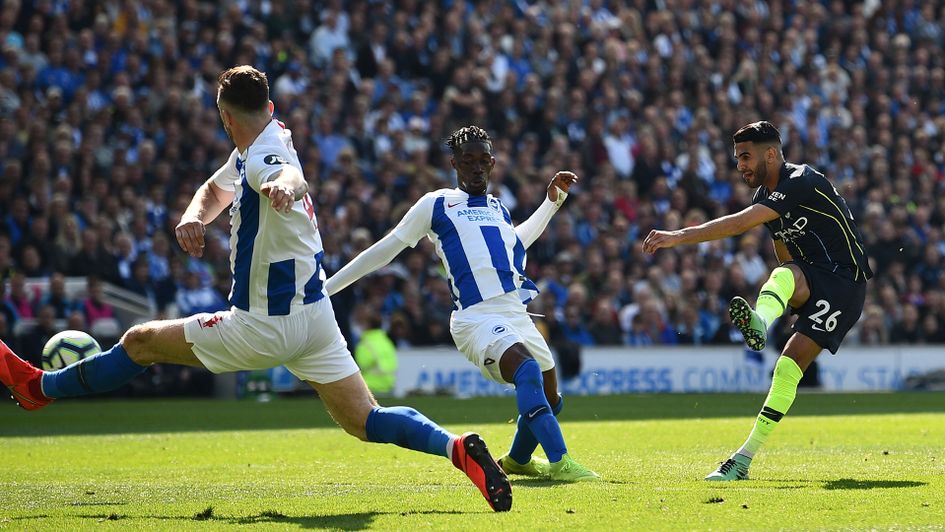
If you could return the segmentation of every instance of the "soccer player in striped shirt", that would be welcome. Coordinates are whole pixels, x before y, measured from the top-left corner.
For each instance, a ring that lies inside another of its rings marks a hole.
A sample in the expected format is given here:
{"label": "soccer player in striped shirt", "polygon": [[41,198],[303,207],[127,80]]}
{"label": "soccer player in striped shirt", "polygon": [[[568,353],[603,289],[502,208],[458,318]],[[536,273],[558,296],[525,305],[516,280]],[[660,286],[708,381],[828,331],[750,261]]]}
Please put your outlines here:
{"label": "soccer player in striped shirt", "polygon": [[[326,292],[333,295],[365,275],[386,265],[408,246],[413,247],[425,236],[433,242],[437,254],[444,265],[455,308],[451,318],[450,330],[458,349],[488,378],[503,384],[514,384],[519,415],[517,430],[509,453],[498,460],[505,473],[547,477],[562,481],[597,480],[599,476],[570,457],[556,416],[563,408],[563,398],[558,394],[554,360],[547,344],[526,312],[526,304],[539,292],[534,283],[525,276],[525,250],[536,240],[565,199],[577,176],[569,171],[557,172],[548,187],[547,198],[529,219],[514,228],[508,210],[499,200],[487,192],[490,174],[496,162],[489,133],[479,127],[469,126],[455,131],[446,143],[452,151],[451,163],[457,174],[458,188],[436,190],[423,196],[390,233],[356,257],[326,282]],[[540,443],[549,461],[531,456]]]}
{"label": "soccer player in striped shirt", "polygon": [[658,249],[724,238],[742,233],[763,223],[772,235],[775,252],[780,264],[762,286],[754,310],[744,298],[736,297],[730,302],[729,313],[733,323],[741,332],[748,348],[759,351],[765,348],[769,326],[789,308],[798,318],[793,327],[794,331],[776,363],[768,396],[745,444],[705,479],[712,481],[746,480],[752,459],[793,403],[802,374],[825,347],[835,355],[845,335],[861,316],[866,294],[866,283],[872,274],[856,224],[844,199],[824,175],[808,165],[784,162],[780,133],[771,122],[761,121],[742,126],[733,136],[737,168],[746,184],[756,190],[751,205],[740,212],[676,231],[651,231],[644,241],[644,252],[653,253]]}
{"label": "soccer player in striped shirt", "polygon": [[206,368],[215,373],[270,368],[281,364],[315,389],[333,418],[350,434],[364,441],[387,443],[448,458],[471,479],[495,511],[509,511],[513,499],[508,479],[477,434],[453,435],[410,407],[380,407],[369,391],[339,329],[324,289],[323,248],[313,207],[289,129],[272,117],[273,107],[265,74],[249,66],[238,66],[220,73],[217,101],[224,129],[236,147],[226,163],[199,188],[176,229],[177,240],[186,253],[196,257],[203,255],[205,227],[228,207],[231,216],[230,259],[233,278],[229,310],[174,320],[154,321],[131,328],[114,347],[55,372],[44,372],[22,360],[0,341],[0,379],[26,411],[41,408],[59,398],[109,391],[120,386],[156,363],[172,363]]}

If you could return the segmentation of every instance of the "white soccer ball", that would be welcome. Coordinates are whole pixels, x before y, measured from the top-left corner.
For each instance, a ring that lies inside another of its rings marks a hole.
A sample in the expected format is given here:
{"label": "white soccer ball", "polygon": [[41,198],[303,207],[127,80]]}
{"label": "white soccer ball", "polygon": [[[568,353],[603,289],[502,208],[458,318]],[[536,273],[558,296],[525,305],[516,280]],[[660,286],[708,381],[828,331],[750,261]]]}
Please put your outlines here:
{"label": "white soccer ball", "polygon": [[101,348],[95,339],[87,333],[76,330],[66,330],[55,335],[48,340],[43,349],[42,358],[42,368],[46,371],[54,371],[65,367],[71,364],[100,352]]}

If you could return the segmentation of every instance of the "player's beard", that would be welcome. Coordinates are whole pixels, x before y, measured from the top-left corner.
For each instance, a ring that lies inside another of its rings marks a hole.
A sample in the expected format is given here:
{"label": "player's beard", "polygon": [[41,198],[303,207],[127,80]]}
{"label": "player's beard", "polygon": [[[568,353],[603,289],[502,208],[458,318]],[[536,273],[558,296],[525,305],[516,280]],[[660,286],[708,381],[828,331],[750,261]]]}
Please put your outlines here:
{"label": "player's beard", "polygon": [[755,182],[755,187],[759,187],[766,181],[767,175],[767,170],[766,166],[765,161],[762,160],[758,166],[758,167],[753,170],[753,179]]}
{"label": "player's beard", "polygon": [[767,169],[763,160],[757,167],[751,169],[751,174],[748,178],[744,179],[747,185],[752,188],[758,188],[764,183],[767,176]]}

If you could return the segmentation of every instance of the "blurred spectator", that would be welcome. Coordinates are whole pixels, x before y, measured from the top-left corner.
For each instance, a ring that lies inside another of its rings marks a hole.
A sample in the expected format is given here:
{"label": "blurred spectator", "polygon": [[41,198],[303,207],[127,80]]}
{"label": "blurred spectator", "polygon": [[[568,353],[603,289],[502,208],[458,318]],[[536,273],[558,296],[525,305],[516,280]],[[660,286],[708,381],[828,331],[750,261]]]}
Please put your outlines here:
{"label": "blurred spectator", "polygon": [[48,340],[63,329],[57,327],[54,307],[47,305],[39,308],[38,310],[36,323],[24,334],[19,338],[20,356],[27,360],[32,364],[41,368],[42,350]]}
{"label": "blurred spectator", "polygon": [[94,327],[99,320],[114,318],[114,310],[110,304],[105,301],[104,296],[104,288],[100,279],[94,276],[87,277],[87,297],[82,301],[81,306],[83,313],[89,326]]}
{"label": "blurred spectator", "polygon": [[106,281],[118,283],[120,279],[116,260],[100,242],[99,233],[94,229],[88,228],[82,231],[81,238],[82,243],[79,251],[74,256],[66,273],[71,276],[84,277],[95,275]]}
{"label": "blurred spectator", "polygon": [[595,345],[595,339],[585,324],[580,308],[577,304],[572,303],[565,306],[564,313],[564,321],[560,323],[560,329],[565,339],[576,344],[584,346],[590,346]]}
{"label": "blurred spectator", "polygon": [[176,303],[180,314],[186,316],[204,312],[214,312],[229,308],[225,299],[213,288],[203,283],[199,271],[189,267],[183,274],[183,285],[177,289],[176,298]]}
{"label": "blurred spectator", "polygon": [[393,342],[386,332],[381,327],[381,315],[376,309],[363,304],[356,313],[358,321],[362,331],[354,349],[354,358],[360,369],[368,388],[376,395],[390,395],[393,391],[396,380],[396,373],[398,365],[396,348]]}
{"label": "blurred spectator", "polygon": [[66,285],[66,279],[64,275],[60,273],[54,273],[49,280],[49,287],[48,291],[38,304],[39,308],[51,307],[54,311],[54,319],[66,320],[70,314],[80,309],[79,302],[68,293]]}
{"label": "blurred spectator", "polygon": [[[21,273],[17,273],[10,281],[9,293],[6,296],[6,301],[11,305],[17,318],[33,318],[35,315],[35,309],[40,297],[38,288],[28,289],[26,283],[26,277]],[[11,326],[15,324],[16,319],[8,322]]]}
{"label": "blurred spectator", "polygon": [[590,323],[588,329],[594,345],[606,346],[609,345],[618,345],[622,344],[622,334],[619,327],[616,314],[611,301],[606,298],[598,299],[594,304],[594,312],[590,319]]}
{"label": "blurred spectator", "polygon": [[12,328],[21,316],[17,309],[17,305],[9,293],[7,295],[7,283],[0,281],[0,315],[2,315],[4,319],[4,325],[8,327],[12,332]]}

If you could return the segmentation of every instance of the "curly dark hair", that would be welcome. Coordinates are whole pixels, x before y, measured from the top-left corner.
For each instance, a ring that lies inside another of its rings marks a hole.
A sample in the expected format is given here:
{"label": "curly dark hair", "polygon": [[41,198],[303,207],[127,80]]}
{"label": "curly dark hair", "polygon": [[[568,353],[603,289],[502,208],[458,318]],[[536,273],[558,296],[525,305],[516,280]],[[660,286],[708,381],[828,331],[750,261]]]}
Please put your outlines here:
{"label": "curly dark hair", "polygon": [[452,150],[454,155],[458,155],[458,151],[461,145],[466,143],[475,141],[488,143],[491,148],[492,140],[488,133],[483,129],[477,126],[465,126],[453,132],[446,141],[446,146]]}

